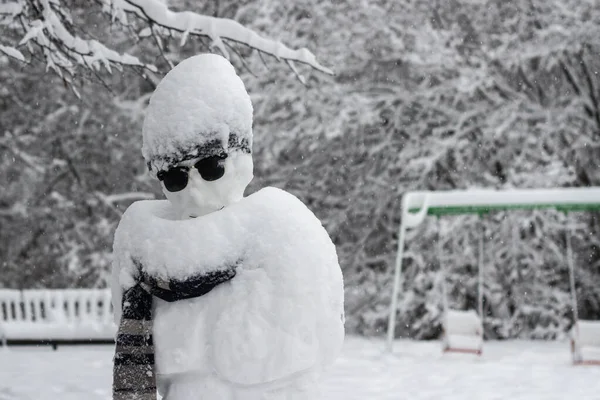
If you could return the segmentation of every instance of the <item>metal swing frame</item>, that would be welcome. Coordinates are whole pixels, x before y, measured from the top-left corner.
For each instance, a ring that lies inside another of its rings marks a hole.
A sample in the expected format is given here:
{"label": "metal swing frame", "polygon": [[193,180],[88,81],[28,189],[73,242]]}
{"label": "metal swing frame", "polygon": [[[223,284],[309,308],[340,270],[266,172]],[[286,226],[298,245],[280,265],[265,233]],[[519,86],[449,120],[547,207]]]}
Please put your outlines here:
{"label": "metal swing frame", "polygon": [[[402,197],[401,212],[401,221],[398,234],[398,247],[395,264],[392,297],[391,295],[386,347],[390,353],[393,349],[393,344],[400,291],[402,284],[402,267],[404,255],[404,248],[407,229],[414,228],[420,224],[428,215],[435,216],[469,214],[483,214],[494,211],[546,209],[553,208],[563,212],[578,211],[600,211],[600,187],[548,189],[494,190],[485,189],[454,191],[426,191],[408,192]],[[571,274],[571,287],[574,309],[576,314],[576,303],[574,282],[574,269],[571,250],[567,249]],[[574,314],[574,319],[578,322],[578,315]]]}

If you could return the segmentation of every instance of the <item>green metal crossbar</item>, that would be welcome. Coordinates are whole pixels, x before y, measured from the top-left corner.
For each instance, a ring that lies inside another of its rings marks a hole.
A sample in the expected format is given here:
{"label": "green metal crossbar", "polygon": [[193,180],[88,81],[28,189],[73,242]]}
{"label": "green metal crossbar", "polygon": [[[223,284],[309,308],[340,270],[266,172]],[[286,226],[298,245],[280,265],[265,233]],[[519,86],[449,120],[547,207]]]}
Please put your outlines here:
{"label": "green metal crossbar", "polygon": [[[438,216],[450,215],[473,214],[486,214],[493,211],[516,210],[553,209],[563,212],[588,211],[600,211],[600,203],[589,203],[585,204],[526,204],[504,205],[461,206],[433,206],[428,208],[427,215]],[[416,213],[420,211],[420,208],[412,208],[408,211],[411,213]]]}

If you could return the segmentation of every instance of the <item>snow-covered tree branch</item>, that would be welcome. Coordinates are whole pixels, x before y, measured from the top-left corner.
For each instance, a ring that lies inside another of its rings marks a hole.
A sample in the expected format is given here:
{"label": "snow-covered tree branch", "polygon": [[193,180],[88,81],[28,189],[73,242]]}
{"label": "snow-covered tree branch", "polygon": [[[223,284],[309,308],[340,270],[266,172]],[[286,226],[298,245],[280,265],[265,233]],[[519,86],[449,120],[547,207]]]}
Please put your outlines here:
{"label": "snow-covered tree branch", "polygon": [[171,64],[163,52],[163,39],[178,38],[179,46],[184,46],[190,37],[209,39],[209,46],[229,58],[232,51],[243,58],[234,46],[239,45],[245,46],[263,55],[268,55],[286,63],[304,84],[304,79],[296,68],[295,63],[301,63],[326,74],[334,74],[331,70],[318,62],[314,54],[305,48],[293,49],[276,40],[264,38],[252,30],[231,19],[208,16],[190,11],[173,12],[160,0],[98,0],[85,6],[63,0],[18,0],[0,3],[0,32],[4,32],[0,46],[0,52],[22,62],[33,63],[40,62],[72,86],[75,77],[84,72],[93,75],[102,80],[102,73],[111,73],[113,68],[121,70],[125,67],[133,69],[143,75],[148,71],[158,72],[157,66],[127,52],[120,52],[113,45],[96,39],[90,27],[73,17],[83,7],[95,7],[107,16],[104,20],[111,29],[119,29],[122,33],[131,35],[136,42],[151,36],[156,46],[165,59]]}

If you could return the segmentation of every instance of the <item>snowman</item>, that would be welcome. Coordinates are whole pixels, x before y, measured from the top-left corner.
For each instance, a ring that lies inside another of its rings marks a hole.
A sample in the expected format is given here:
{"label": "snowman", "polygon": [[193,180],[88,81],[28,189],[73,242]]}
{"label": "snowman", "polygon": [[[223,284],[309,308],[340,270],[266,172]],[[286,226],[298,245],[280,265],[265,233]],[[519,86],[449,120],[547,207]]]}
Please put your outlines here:
{"label": "snowman", "polygon": [[243,84],[230,63],[219,55],[205,54],[184,60],[165,76],[151,97],[143,127],[143,154],[150,172],[161,184],[166,200],[138,201],[126,210],[115,233],[112,287],[116,321],[119,326],[114,364],[113,399],[154,399],[157,390],[165,400],[314,400],[319,398],[319,384],[324,370],[333,363],[340,351],[344,339],[343,282],[334,245],[318,219],[300,200],[285,191],[268,187],[244,198],[244,192],[253,177],[252,144],[252,104]]}

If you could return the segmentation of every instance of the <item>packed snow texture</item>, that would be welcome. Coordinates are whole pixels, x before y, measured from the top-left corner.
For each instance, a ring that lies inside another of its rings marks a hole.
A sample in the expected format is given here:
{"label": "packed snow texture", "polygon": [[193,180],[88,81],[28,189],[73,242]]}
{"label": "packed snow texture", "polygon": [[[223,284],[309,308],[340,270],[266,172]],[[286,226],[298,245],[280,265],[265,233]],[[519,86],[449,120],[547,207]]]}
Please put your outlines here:
{"label": "packed snow texture", "polygon": [[575,357],[578,361],[584,361],[592,359],[599,360],[600,362],[600,321],[586,321],[580,320],[572,327],[570,334],[571,339],[574,341]]}
{"label": "packed snow texture", "polygon": [[453,310],[449,310],[445,313],[444,320],[444,328],[445,332],[451,334],[474,335],[481,336],[483,332],[482,322],[474,310],[465,311]]}
{"label": "packed snow texture", "polygon": [[474,310],[464,311],[452,310],[448,310],[444,317],[444,334],[443,339],[448,349],[457,350],[480,350],[483,344],[483,329],[482,322]]}
{"label": "packed snow texture", "polygon": [[243,83],[228,60],[216,54],[202,54],[184,60],[169,72],[160,82],[150,100],[143,126],[143,155],[146,160],[188,152],[193,148],[217,139],[227,148],[230,133],[234,133],[241,140],[245,139],[251,147],[252,141],[252,105]]}
{"label": "packed snow texture", "polygon": [[[562,400],[570,399],[597,400],[600,388],[598,367],[571,366],[568,342],[526,341],[485,342],[483,356],[456,354],[442,354],[439,342],[396,341],[394,355],[383,354],[384,341],[352,337],[347,337],[340,357],[324,377],[322,398],[329,400]],[[111,392],[113,346],[85,347],[59,347],[56,352],[47,347],[13,347],[6,351],[0,350],[0,400],[110,400]]]}
{"label": "packed snow texture", "polygon": [[573,334],[580,342],[584,344],[588,344],[592,346],[600,348],[600,321],[587,321],[579,320],[574,328]]}
{"label": "packed snow texture", "polygon": [[137,272],[131,258],[139,260],[147,273],[160,277],[182,279],[204,272],[220,269],[240,261],[236,276],[230,281],[219,286],[203,297],[172,303],[155,300],[154,339],[158,374],[165,375],[187,372],[209,376],[215,370],[220,379],[238,384],[260,384],[300,374],[310,374],[333,362],[343,343],[343,282],[334,245],[318,219],[293,195],[275,188],[265,188],[221,210],[193,219],[175,220],[168,201],[142,201],[134,203],[125,213],[115,235],[114,298],[117,319],[119,315],[119,285],[126,287],[132,284]]}

